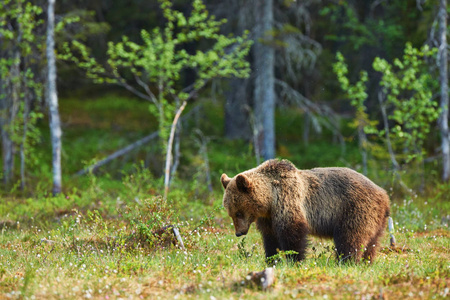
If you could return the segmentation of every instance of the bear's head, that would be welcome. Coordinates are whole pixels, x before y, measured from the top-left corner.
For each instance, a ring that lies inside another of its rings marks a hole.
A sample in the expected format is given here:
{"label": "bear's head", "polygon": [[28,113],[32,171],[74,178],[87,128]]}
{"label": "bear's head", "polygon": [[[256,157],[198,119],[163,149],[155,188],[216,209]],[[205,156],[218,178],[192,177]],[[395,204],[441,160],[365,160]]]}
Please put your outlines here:
{"label": "bear's head", "polygon": [[223,200],[223,205],[227,210],[228,214],[233,220],[236,236],[246,235],[250,226],[257,218],[265,216],[268,214],[268,209],[264,199],[261,199],[261,187],[248,176],[242,173],[233,178],[229,178],[226,174],[222,174],[221,178],[221,182],[225,190]]}

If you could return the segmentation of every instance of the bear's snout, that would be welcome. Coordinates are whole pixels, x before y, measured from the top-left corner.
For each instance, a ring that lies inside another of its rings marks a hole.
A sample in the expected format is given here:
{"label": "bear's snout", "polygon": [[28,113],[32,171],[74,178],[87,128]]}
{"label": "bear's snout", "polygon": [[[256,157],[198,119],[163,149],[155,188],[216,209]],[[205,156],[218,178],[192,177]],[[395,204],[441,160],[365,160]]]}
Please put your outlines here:
{"label": "bear's snout", "polygon": [[239,237],[247,234],[248,233],[244,233],[236,232],[236,236]]}

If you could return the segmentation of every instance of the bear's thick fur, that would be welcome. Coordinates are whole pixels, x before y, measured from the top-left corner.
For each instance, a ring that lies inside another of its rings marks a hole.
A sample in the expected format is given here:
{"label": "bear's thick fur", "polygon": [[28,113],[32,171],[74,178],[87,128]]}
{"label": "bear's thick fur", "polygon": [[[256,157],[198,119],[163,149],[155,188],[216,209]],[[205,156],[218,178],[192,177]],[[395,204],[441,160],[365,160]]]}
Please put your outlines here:
{"label": "bear's thick fur", "polygon": [[385,231],[387,219],[390,212],[390,201],[386,192],[362,174],[347,168],[317,168],[309,170],[299,170],[288,160],[268,160],[259,166],[230,178],[224,173],[220,179],[225,189],[223,203],[234,223],[236,236],[246,235],[250,226],[254,221],[262,235],[267,258],[275,255],[278,250],[295,250],[298,254],[290,256],[294,260],[304,259],[308,234],[334,239],[338,259],[343,260],[350,259],[358,261],[362,258],[373,262],[378,245],[379,239]]}

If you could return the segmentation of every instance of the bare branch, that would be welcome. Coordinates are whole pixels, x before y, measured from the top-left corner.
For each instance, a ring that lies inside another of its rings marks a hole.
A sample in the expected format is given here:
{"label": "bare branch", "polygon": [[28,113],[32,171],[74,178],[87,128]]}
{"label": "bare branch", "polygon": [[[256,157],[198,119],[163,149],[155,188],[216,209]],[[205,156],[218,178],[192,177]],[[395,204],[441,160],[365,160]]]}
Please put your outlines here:
{"label": "bare branch", "polygon": [[121,156],[147,143],[158,136],[158,132],[156,131],[149,135],[115,152],[107,157],[92,165],[87,167],[82,170],[78,171],[75,175],[80,176],[94,171],[100,167]]}
{"label": "bare branch", "polygon": [[[78,171],[74,176],[80,176],[96,170],[100,167],[106,164],[119,157],[124,155],[129,152],[142,146],[158,136],[158,132],[156,131],[149,135],[127,146],[116,151],[110,155],[96,163],[87,167],[82,170]],[[200,109],[200,104],[188,112],[182,119],[187,118],[192,114]]]}
{"label": "bare branch", "polygon": [[140,77],[135,74],[134,75],[135,79],[138,84],[145,90],[147,94],[151,99],[152,102],[156,105],[158,105],[157,99],[155,95],[151,91],[149,86],[140,79]]}
{"label": "bare branch", "polygon": [[126,82],[123,78],[120,77],[116,77],[117,81],[119,82],[115,83],[123,87],[137,96],[143,99],[151,102],[154,103],[153,99],[149,96],[141,92]]}

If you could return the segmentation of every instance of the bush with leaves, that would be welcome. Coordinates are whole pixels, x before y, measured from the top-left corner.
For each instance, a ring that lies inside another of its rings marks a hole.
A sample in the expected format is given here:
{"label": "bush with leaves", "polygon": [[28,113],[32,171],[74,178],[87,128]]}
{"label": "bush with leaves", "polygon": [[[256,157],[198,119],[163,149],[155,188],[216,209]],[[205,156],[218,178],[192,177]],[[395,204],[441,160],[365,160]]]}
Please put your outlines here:
{"label": "bush with leaves", "polygon": [[[155,28],[151,31],[141,30],[141,43],[133,42],[125,35],[119,43],[108,42],[107,59],[105,64],[101,64],[98,60],[91,56],[88,48],[80,42],[75,40],[71,44],[65,43],[60,58],[73,61],[81,68],[85,70],[88,77],[97,83],[106,83],[120,85],[139,97],[152,103],[149,111],[157,117],[159,124],[159,134],[163,141],[167,140],[169,136],[168,127],[181,103],[194,97],[211,79],[219,77],[245,77],[249,75],[249,65],[245,58],[248,53],[251,42],[245,37],[231,37],[219,33],[221,26],[226,20],[218,21],[208,13],[204,4],[199,0],[193,1],[191,15],[187,17],[173,8],[170,0],[159,0],[165,21],[164,28]],[[195,71],[195,81],[191,85],[183,87],[183,72],[189,69]],[[189,53],[185,48],[188,43],[201,43],[207,45],[205,50],[197,50],[193,53]]]}
{"label": "bush with leaves", "polygon": [[42,83],[44,79],[36,69],[42,68],[44,39],[41,15],[42,9],[28,1],[22,0],[15,1],[5,0],[0,3],[0,130],[3,148],[3,174],[5,184],[10,183],[14,176],[15,154],[20,147],[21,177],[21,187],[24,188],[25,178],[25,166],[35,161],[36,157],[32,157],[33,150],[40,137],[36,122],[43,116],[38,111],[42,97],[43,87]]}
{"label": "bush with leaves", "polygon": [[[404,52],[403,59],[394,59],[392,64],[383,59],[376,57],[373,63],[374,70],[382,73],[382,77],[379,83],[382,89],[382,104],[393,112],[387,118],[394,124],[390,126],[389,133],[390,137],[393,142],[393,149],[396,155],[401,158],[407,163],[414,159],[420,162],[423,160],[425,152],[423,145],[429,134],[432,124],[437,120],[439,113],[438,104],[432,99],[433,91],[433,81],[431,76],[427,69],[427,63],[424,58],[430,57],[436,54],[437,49],[429,49],[428,45],[419,49],[413,48],[411,44],[407,42]],[[379,133],[384,135],[389,128],[386,128]]]}
{"label": "bush with leaves", "polygon": [[350,100],[351,105],[355,108],[355,120],[351,125],[358,130],[359,146],[362,152],[363,168],[363,173],[367,175],[367,156],[368,140],[366,134],[371,134],[376,133],[375,127],[377,123],[376,121],[371,121],[366,111],[366,107],[364,103],[367,99],[366,84],[368,80],[368,75],[366,71],[361,71],[359,81],[352,85],[347,77],[348,69],[343,55],[339,52],[336,55],[337,62],[333,64],[333,70],[337,77],[342,89],[346,93],[346,97]]}
{"label": "bush with leaves", "polygon": [[[193,0],[191,13],[189,17],[184,16],[182,12],[173,9],[171,0],[159,0],[165,21],[164,28],[155,28],[150,31],[142,29],[141,34],[142,43],[137,43],[124,36],[121,42],[115,43],[109,41],[106,55],[107,59],[105,64],[100,63],[90,55],[88,48],[80,42],[65,43],[60,58],[73,61],[81,68],[85,70],[88,77],[99,83],[118,84],[141,98],[151,102],[150,111],[158,119],[159,135],[163,143],[162,147],[166,157],[165,170],[165,196],[167,196],[169,183],[172,145],[178,120],[188,101],[196,96],[199,91],[210,81],[215,78],[226,77],[248,77],[250,70],[249,64],[245,59],[251,45],[251,41],[247,39],[247,32],[241,37],[220,34],[220,27],[226,20],[217,21],[214,16],[210,16],[201,0]],[[192,84],[186,86],[181,75],[187,70],[191,70],[196,74]],[[187,44],[205,45],[206,50],[197,49],[194,53],[190,53],[185,49]]]}
{"label": "bush with leaves", "polygon": [[336,57],[338,61],[332,66],[342,88],[356,110],[354,126],[358,128],[362,151],[370,150],[375,155],[381,157],[376,144],[368,144],[366,134],[378,137],[386,144],[393,167],[397,175],[401,164],[406,164],[414,162],[422,164],[425,156],[424,145],[432,125],[437,119],[439,115],[437,104],[432,98],[434,85],[427,68],[427,63],[425,59],[435,55],[437,49],[430,49],[426,46],[421,49],[414,48],[407,42],[402,59],[395,59],[391,65],[387,60],[376,57],[373,63],[374,70],[383,73],[379,85],[379,99],[383,120],[383,128],[377,126],[378,122],[370,119],[364,101],[368,98],[366,84],[368,76],[366,71],[362,71],[358,81],[353,86],[347,77],[348,71],[344,58],[339,52]]}

